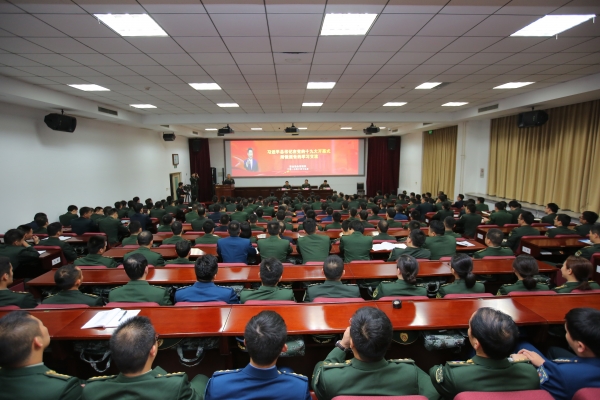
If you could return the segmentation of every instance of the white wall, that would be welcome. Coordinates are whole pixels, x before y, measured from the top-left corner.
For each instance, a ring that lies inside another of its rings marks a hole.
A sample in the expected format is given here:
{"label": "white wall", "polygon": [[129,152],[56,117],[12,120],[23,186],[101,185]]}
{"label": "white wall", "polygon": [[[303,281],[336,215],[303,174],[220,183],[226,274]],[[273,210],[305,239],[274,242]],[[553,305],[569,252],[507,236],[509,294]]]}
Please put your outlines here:
{"label": "white wall", "polygon": [[[77,118],[77,128],[74,133],[51,131],[42,120],[48,112],[19,106],[0,103],[0,147],[2,151],[0,159],[0,186],[2,193],[0,197],[0,208],[3,212],[0,222],[0,233],[21,224],[31,222],[36,212],[47,212],[50,221],[57,221],[59,215],[65,213],[68,205],[87,206],[108,206],[119,200],[129,200],[135,196],[142,198],[162,199],[169,195],[169,173],[181,172],[183,181],[188,183],[190,169],[188,143],[187,138],[181,137],[172,142],[163,142],[161,133],[82,118]],[[175,169],[171,161],[171,154],[179,154],[180,164]]]}
{"label": "white wall", "polygon": [[[453,197],[455,197],[460,193],[486,193],[487,189],[489,155],[490,145],[490,132],[491,120],[488,119],[484,120],[475,120],[459,123],[458,128],[457,144],[456,165],[455,192]],[[483,177],[481,174],[481,169],[483,169]]]}
{"label": "white wall", "polygon": [[415,132],[401,136],[400,168],[399,179],[399,187],[400,191],[405,190],[409,193],[412,192],[421,193],[422,175],[423,147],[423,132]]}
{"label": "white wall", "polygon": [[[282,185],[287,179],[292,186],[299,186],[304,183],[304,179],[308,179],[312,185],[320,185],[326,178],[332,189],[347,194],[356,193],[357,183],[364,183],[366,189],[366,180],[367,152],[368,140],[365,143],[365,176],[347,176],[339,177],[329,176],[293,177],[288,175],[280,178],[237,178],[233,176],[236,182],[236,187],[245,187],[268,186],[276,187]],[[217,168],[217,181],[222,182],[222,170],[225,166],[225,157],[223,140],[219,139],[209,139],[210,157],[212,167]]]}

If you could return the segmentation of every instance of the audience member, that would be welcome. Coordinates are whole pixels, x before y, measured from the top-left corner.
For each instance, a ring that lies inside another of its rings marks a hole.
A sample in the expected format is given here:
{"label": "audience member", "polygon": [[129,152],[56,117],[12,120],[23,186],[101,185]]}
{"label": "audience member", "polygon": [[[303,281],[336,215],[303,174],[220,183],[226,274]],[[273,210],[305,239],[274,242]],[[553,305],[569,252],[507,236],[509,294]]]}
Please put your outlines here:
{"label": "audience member", "polygon": [[208,254],[197,258],[195,265],[195,273],[197,281],[191,286],[178,289],[175,293],[175,303],[182,302],[198,302],[223,301],[229,304],[238,304],[239,300],[238,296],[234,290],[230,287],[220,286],[215,285],[214,280],[218,270],[217,257]]}
{"label": "audience member", "polygon": [[83,282],[83,274],[80,268],[72,264],[68,264],[59,268],[54,275],[54,279],[56,286],[61,291],[48,297],[41,302],[44,304],[85,304],[91,306],[102,306],[103,304],[102,299],[95,295],[82,293],[79,289]]}
{"label": "audience member", "polygon": [[143,254],[136,253],[129,256],[123,263],[125,271],[130,280],[126,285],[112,289],[109,293],[109,302],[154,302],[160,305],[171,305],[170,294],[168,289],[157,286],[150,285],[146,279],[148,272],[148,262]]}

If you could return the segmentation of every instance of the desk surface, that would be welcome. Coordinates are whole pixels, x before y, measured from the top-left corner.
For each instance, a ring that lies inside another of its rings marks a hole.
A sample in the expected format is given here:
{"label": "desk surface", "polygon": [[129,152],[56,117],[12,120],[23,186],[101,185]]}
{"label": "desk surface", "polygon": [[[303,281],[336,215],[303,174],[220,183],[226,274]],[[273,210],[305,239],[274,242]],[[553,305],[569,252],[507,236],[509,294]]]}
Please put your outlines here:
{"label": "desk surface", "polygon": [[579,240],[586,240],[586,238],[572,238],[568,237],[564,238],[550,238],[541,236],[538,238],[532,238],[522,239],[521,242],[522,245],[526,245],[537,246],[543,248],[550,248],[569,247],[576,248],[589,246]]}
{"label": "desk surface", "polygon": [[573,308],[584,307],[588,307],[600,310],[600,294],[582,294],[573,294],[566,296],[562,295],[558,296],[534,296],[518,297],[514,298],[518,303],[530,309],[534,309],[541,316],[551,324],[561,324],[564,322],[566,313]]}

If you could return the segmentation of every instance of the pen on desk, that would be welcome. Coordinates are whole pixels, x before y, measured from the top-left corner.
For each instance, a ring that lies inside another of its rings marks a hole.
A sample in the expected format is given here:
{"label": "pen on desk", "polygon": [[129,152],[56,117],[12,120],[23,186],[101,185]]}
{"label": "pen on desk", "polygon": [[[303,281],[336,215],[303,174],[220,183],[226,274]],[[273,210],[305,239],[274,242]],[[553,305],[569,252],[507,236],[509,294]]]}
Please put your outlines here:
{"label": "pen on desk", "polygon": [[127,313],[126,309],[118,320],[117,322],[120,322],[122,319]]}

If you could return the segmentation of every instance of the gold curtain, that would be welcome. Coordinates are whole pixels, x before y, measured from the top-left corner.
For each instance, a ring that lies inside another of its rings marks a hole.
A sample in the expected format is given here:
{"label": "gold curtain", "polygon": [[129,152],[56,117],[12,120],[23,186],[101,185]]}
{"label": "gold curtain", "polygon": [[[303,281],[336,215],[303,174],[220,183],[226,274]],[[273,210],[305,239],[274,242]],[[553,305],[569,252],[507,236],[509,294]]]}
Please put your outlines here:
{"label": "gold curtain", "polygon": [[436,193],[441,190],[453,197],[455,181],[456,154],[457,138],[457,126],[453,126],[436,130],[431,134],[424,133],[423,151],[422,184],[422,191],[427,192]]}
{"label": "gold curtain", "polygon": [[587,210],[598,212],[600,207],[600,100],[548,109],[549,120],[544,126],[529,128],[518,128],[517,115],[491,120],[491,140],[489,166],[488,194],[543,205],[552,202],[558,204],[560,208],[580,212]]}

